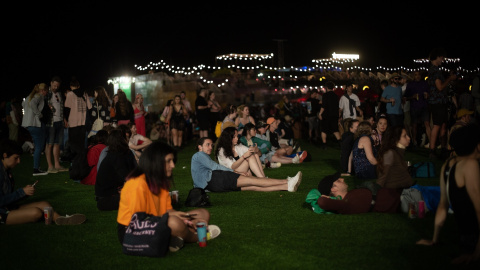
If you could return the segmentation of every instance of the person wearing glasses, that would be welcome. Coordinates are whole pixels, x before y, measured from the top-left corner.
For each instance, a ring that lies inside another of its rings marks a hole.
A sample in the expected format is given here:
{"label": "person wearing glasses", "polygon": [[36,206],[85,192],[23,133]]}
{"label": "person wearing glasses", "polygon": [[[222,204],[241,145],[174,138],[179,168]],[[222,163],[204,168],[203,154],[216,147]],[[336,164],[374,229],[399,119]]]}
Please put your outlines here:
{"label": "person wearing glasses", "polygon": [[404,116],[402,106],[402,95],[401,80],[401,76],[394,72],[390,80],[390,85],[386,86],[382,94],[381,98],[381,102],[387,103],[386,108],[387,117],[389,126],[393,127],[399,125],[403,125],[404,121]]}

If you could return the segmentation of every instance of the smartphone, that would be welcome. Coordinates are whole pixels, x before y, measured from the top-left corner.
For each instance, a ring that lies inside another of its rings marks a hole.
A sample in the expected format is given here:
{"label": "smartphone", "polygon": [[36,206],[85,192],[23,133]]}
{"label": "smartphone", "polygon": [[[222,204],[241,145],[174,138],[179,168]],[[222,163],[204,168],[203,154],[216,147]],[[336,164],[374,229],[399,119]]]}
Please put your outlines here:
{"label": "smartphone", "polygon": [[38,179],[36,182],[32,184],[32,187],[36,187],[34,186],[38,183]]}

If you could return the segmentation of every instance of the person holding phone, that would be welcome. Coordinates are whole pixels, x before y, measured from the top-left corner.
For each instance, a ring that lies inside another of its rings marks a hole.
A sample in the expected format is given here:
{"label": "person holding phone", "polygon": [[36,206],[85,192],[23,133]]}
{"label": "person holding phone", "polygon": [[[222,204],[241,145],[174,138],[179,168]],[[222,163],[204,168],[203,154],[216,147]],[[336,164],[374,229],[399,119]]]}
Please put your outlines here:
{"label": "person holding phone", "polygon": [[[209,224],[210,214],[208,210],[202,208],[198,208],[187,212],[177,211],[172,207],[169,189],[173,181],[173,170],[175,166],[176,156],[176,152],[172,147],[161,141],[156,141],[145,148],[139,160],[138,166],[127,176],[127,180],[121,191],[120,200],[117,218],[118,228],[118,239],[122,245],[126,230],[134,213],[139,212],[144,212],[156,216],[162,216],[168,213],[168,221],[167,225],[171,230],[169,249],[172,252],[178,251],[186,243],[195,243],[199,240],[196,231],[196,224],[200,222]],[[221,232],[220,228],[215,225],[207,225],[208,234],[206,239],[212,239],[217,237]]]}
{"label": "person holding phone", "polygon": [[[27,185],[22,188],[15,189],[13,177],[11,170],[17,166],[20,162],[20,157],[23,152],[21,146],[14,141],[6,139],[0,143],[0,151],[1,155],[0,170],[0,192],[0,225],[4,224],[8,225],[21,224],[36,222],[44,218],[44,207],[52,207],[50,203],[45,201],[32,202],[28,202],[28,198],[26,203],[20,203],[25,197],[30,197],[34,195],[35,191],[35,185],[39,182],[37,181],[31,185]],[[58,225],[75,225],[83,223],[86,219],[85,215],[78,214],[62,216],[53,210],[53,222]]]}
{"label": "person holding phone", "polygon": [[218,160],[219,164],[232,169],[237,172],[241,173],[245,173],[248,175],[252,175],[252,173],[259,178],[265,178],[265,174],[263,170],[262,163],[258,154],[258,146],[246,146],[240,143],[239,144],[238,132],[235,127],[228,127],[223,130],[217,142],[217,147],[215,151],[215,154]]}

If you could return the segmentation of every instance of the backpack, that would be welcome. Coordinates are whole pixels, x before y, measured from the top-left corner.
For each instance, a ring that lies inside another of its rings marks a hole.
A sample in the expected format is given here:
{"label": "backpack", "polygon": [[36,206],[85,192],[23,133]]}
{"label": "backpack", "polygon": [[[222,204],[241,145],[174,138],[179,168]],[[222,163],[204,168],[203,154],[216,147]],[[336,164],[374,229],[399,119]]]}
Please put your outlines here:
{"label": "backpack", "polygon": [[91,147],[90,147],[86,149],[85,148],[79,153],[77,153],[74,157],[72,161],[72,165],[69,169],[69,173],[70,179],[75,180],[82,180],[88,176],[93,166],[89,166],[87,156],[88,152]]}
{"label": "backpack", "polygon": [[205,190],[200,188],[194,188],[190,190],[186,200],[185,205],[188,207],[207,207],[211,206],[208,194],[206,194]]}
{"label": "backpack", "polygon": [[433,163],[431,162],[418,162],[413,165],[412,172],[412,177],[417,178],[428,178],[435,177],[435,168]]}

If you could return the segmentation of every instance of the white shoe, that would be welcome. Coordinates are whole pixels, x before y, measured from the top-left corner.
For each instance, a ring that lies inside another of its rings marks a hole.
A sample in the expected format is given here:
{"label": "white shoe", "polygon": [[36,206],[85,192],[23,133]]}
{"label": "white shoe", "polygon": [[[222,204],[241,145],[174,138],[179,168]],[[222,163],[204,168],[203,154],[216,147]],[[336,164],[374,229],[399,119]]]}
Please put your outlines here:
{"label": "white shoe", "polygon": [[301,183],[302,173],[300,170],[296,175],[297,176],[291,177],[287,177],[288,183],[288,191],[291,192],[296,192],[300,183]]}
{"label": "white shoe", "polygon": [[207,240],[210,240],[215,238],[219,236],[221,232],[220,228],[216,225],[208,225]]}
{"label": "white shoe", "polygon": [[297,164],[300,163],[300,158],[298,154],[296,156],[292,158],[292,162],[293,164]]}
{"label": "white shoe", "polygon": [[270,164],[270,168],[277,168],[281,167],[282,164],[279,162],[274,162]]}
{"label": "white shoe", "polygon": [[424,143],[424,147],[428,149],[429,147],[429,143],[425,144]]}

